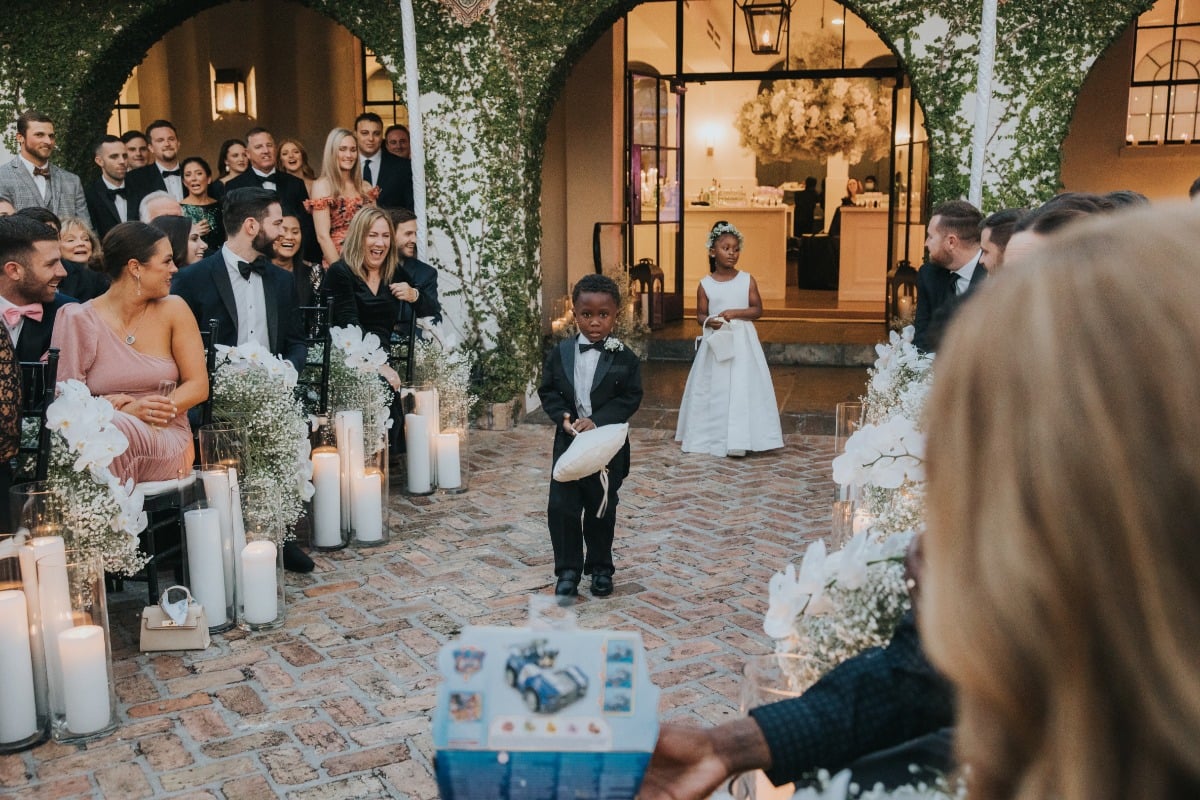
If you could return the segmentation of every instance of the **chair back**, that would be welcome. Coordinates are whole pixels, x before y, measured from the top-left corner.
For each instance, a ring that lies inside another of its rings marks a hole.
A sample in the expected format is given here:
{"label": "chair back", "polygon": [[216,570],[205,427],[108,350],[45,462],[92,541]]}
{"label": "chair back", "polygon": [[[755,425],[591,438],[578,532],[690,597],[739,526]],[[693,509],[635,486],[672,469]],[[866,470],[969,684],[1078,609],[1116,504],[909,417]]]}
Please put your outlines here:
{"label": "chair back", "polygon": [[209,385],[208,397],[200,405],[200,420],[202,426],[212,423],[212,413],[213,382],[216,369],[216,361],[217,353],[216,349],[219,323],[216,319],[209,319],[207,329],[201,331],[201,336],[206,356],[206,369]]}
{"label": "chair back", "polygon": [[[407,320],[399,321],[393,330],[390,346],[384,345],[389,355],[389,363],[402,378],[402,383],[406,386],[411,386],[413,382],[415,359],[414,355],[417,326],[417,318],[411,314]],[[399,354],[392,357],[396,349],[399,344]]]}
{"label": "chair back", "polygon": [[24,464],[31,455],[35,459],[32,480],[43,481],[48,475],[51,433],[45,424],[47,407],[55,400],[58,365],[60,352],[59,348],[50,348],[45,361],[20,362],[22,388],[20,414],[23,433],[25,419],[37,420],[37,433],[35,442],[26,444],[26,437],[22,434],[19,463]]}
{"label": "chair back", "polygon": [[325,293],[320,293],[318,305],[300,306],[302,330],[302,337],[307,347],[308,354],[307,359],[297,381],[297,392],[307,412],[320,416],[328,413],[331,348],[330,328],[332,315],[332,298]]}

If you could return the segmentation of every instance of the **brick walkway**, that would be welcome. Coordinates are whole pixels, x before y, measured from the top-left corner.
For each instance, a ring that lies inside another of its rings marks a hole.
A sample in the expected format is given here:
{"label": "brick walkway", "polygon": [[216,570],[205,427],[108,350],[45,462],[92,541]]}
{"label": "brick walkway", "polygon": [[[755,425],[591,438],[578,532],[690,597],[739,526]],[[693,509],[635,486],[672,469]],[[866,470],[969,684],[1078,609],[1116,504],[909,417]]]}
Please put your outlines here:
{"label": "brick walkway", "polygon": [[[385,548],[318,556],[316,573],[288,578],[288,620],[280,631],[251,635],[235,632],[218,636],[203,654],[141,655],[136,650],[136,627],[145,592],[141,583],[110,599],[121,726],[115,734],[80,748],[49,743],[24,754],[0,756],[0,798],[100,797],[115,798],[434,798],[437,793],[431,770],[430,713],[437,681],[432,671],[437,650],[465,624],[514,624],[523,620],[527,594],[552,592],[551,552],[543,518],[550,444],[548,428],[525,424],[510,432],[472,431],[472,489],[465,495],[410,499],[393,493],[393,535]],[[634,469],[622,492],[618,526],[616,594],[600,601],[583,592],[576,606],[582,626],[638,630],[646,642],[653,679],[663,690],[661,716],[714,724],[737,714],[739,668],[745,657],[770,649],[761,627],[769,575],[827,529],[833,486],[830,479],[831,437],[790,434],[783,450],[734,461],[682,454],[664,429],[640,428],[633,431]]]}

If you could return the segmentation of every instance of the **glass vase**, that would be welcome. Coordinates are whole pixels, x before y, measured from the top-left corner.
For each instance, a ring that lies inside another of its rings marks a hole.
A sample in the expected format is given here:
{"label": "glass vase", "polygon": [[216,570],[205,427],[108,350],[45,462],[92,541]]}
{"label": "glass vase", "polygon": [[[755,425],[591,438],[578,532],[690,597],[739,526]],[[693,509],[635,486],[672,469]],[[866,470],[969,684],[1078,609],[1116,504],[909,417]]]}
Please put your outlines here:
{"label": "glass vase", "polygon": [[462,493],[468,489],[470,473],[469,452],[469,408],[463,404],[447,402],[448,398],[442,398],[440,431],[435,438],[437,473],[436,485],[439,492],[450,494]]}
{"label": "glass vase", "polygon": [[390,537],[389,522],[389,467],[387,434],[383,433],[372,438],[372,444],[364,449],[362,471],[353,478],[352,494],[354,535],[353,542],[357,547],[374,547],[387,543]]}
{"label": "glass vase", "polygon": [[[835,407],[834,451],[835,458],[844,452],[848,440],[862,425],[864,421],[864,404],[860,401],[838,402]],[[837,501],[856,500],[858,495],[858,486],[838,486]]]}
{"label": "glass vase", "polygon": [[334,428],[327,415],[321,415],[312,442],[311,460],[313,467],[314,494],[310,503],[308,517],[309,544],[319,551],[328,552],[343,548],[348,544],[349,526],[342,526],[341,499],[341,464]]}
{"label": "glass vase", "polygon": [[353,507],[352,496],[354,480],[361,472],[364,461],[363,415],[360,408],[335,412],[335,425],[336,447],[339,459],[340,512],[339,514],[343,539],[348,542],[353,536]]}
{"label": "glass vase", "polygon": [[252,631],[268,630],[282,626],[286,617],[283,548],[285,528],[277,508],[278,502],[267,491],[247,490],[242,500],[245,525],[245,541],[238,550],[237,582],[238,586],[238,624],[242,629]]}
{"label": "glass vase", "polygon": [[21,536],[0,533],[0,688],[0,753],[11,753],[30,748],[44,741],[48,736],[49,706],[45,656],[41,633],[35,549]]}
{"label": "glass vase", "polygon": [[437,485],[437,436],[440,431],[439,390],[432,384],[421,384],[412,391],[412,411],[405,414],[406,486],[408,494],[416,496],[432,494]]}
{"label": "glass vase", "polygon": [[76,743],[88,741],[110,733],[117,727],[116,706],[103,568],[100,558],[74,550],[46,554],[37,559],[39,608],[47,666],[51,734],[58,743]]}
{"label": "glass vase", "polygon": [[57,494],[53,492],[48,481],[35,481],[13,485],[10,489],[10,529],[14,531],[25,531],[27,536],[35,537],[46,536],[58,536],[67,538],[64,520],[65,504]]}
{"label": "glass vase", "polygon": [[[236,619],[236,568],[234,555],[237,539],[233,508],[233,494],[230,482],[233,471],[221,465],[195,471],[195,478],[182,488],[181,506],[183,510],[185,563],[189,586],[195,598],[204,609],[210,633],[218,633],[232,629]],[[240,507],[236,518],[241,522]]]}

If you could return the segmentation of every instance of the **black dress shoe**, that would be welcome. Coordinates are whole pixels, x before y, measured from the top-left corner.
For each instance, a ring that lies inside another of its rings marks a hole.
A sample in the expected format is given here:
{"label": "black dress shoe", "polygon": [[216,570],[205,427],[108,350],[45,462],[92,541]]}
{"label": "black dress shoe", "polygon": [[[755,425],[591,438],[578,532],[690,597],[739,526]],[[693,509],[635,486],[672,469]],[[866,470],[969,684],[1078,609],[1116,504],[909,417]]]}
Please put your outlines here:
{"label": "black dress shoe", "polygon": [[556,596],[565,597],[572,597],[578,594],[579,573],[569,570],[563,572],[558,578],[555,589]]}
{"label": "black dress shoe", "polygon": [[295,541],[289,541],[284,544],[283,549],[283,560],[285,569],[290,572],[301,573],[309,573],[313,571],[315,566],[313,561],[299,546]]}
{"label": "black dress shoe", "polygon": [[614,590],[614,583],[611,575],[601,574],[597,574],[592,576],[591,591],[591,595],[599,597],[605,597],[611,595]]}

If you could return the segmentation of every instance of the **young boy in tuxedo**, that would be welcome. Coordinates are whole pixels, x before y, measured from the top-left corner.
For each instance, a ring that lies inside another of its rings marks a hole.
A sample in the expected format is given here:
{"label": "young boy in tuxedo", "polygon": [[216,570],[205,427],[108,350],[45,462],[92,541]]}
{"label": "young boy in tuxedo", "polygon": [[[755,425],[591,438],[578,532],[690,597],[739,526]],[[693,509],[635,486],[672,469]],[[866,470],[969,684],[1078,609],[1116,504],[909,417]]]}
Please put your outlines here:
{"label": "young boy in tuxedo", "polygon": [[[638,409],[643,395],[639,357],[611,334],[621,307],[620,291],[613,279],[590,273],[577,282],[571,294],[579,336],[556,344],[546,359],[539,394],[544,409],[556,426],[553,454],[555,464],[576,435],[599,426],[627,422]],[[550,480],[547,519],[555,558],[556,596],[575,597],[582,574],[592,574],[591,593],[598,597],[609,596],[614,589],[612,550],[619,487],[629,471],[630,448],[628,440],[608,465],[608,498],[598,473],[570,483]],[[596,516],[603,505],[604,514]]]}

